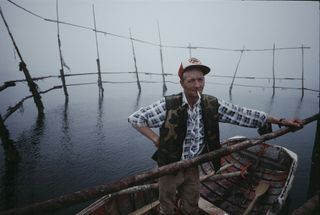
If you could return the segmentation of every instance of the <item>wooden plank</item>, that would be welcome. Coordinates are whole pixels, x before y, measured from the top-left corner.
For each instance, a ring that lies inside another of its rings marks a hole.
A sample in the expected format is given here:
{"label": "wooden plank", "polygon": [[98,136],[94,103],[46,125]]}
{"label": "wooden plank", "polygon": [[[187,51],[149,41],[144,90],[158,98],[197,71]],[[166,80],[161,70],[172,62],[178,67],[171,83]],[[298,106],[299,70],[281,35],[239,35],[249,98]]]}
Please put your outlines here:
{"label": "wooden plank", "polygon": [[214,205],[208,201],[204,199],[201,196],[198,203],[198,205],[200,209],[201,210],[206,213],[210,215],[218,215],[227,214],[226,212],[219,208]]}

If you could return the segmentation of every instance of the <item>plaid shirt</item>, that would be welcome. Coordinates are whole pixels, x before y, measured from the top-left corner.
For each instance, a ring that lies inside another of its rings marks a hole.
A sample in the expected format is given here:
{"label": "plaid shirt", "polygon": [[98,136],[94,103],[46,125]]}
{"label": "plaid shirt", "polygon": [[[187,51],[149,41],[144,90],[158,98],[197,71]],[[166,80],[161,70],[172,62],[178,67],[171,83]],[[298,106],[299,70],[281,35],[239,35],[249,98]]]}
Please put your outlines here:
{"label": "plaid shirt", "polygon": [[[185,139],[183,144],[183,148],[182,159],[191,159],[195,156],[201,153],[204,147],[203,138],[204,140],[204,130],[202,116],[202,109],[200,103],[200,98],[196,103],[192,109],[188,104],[184,92],[183,95],[183,105],[187,104],[188,106],[188,111],[187,130]],[[228,123],[241,126],[254,128],[258,128],[263,126],[266,122],[267,118],[267,114],[261,111],[251,109],[243,107],[238,106],[220,99],[218,99],[219,106],[218,110],[219,116],[219,122]],[[152,128],[157,128],[161,127],[165,120],[166,116],[166,108],[165,97],[160,100],[155,102],[148,106],[140,108],[140,109],[128,117],[128,121],[135,127],[142,127],[146,126]]]}

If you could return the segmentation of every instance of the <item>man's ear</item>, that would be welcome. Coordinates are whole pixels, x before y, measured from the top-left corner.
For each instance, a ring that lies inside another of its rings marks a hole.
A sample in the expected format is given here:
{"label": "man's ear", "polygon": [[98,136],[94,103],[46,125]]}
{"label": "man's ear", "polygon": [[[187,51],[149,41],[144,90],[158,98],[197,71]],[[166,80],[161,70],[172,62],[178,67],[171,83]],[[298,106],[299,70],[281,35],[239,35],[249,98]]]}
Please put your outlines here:
{"label": "man's ear", "polygon": [[183,86],[183,79],[180,79],[180,85]]}

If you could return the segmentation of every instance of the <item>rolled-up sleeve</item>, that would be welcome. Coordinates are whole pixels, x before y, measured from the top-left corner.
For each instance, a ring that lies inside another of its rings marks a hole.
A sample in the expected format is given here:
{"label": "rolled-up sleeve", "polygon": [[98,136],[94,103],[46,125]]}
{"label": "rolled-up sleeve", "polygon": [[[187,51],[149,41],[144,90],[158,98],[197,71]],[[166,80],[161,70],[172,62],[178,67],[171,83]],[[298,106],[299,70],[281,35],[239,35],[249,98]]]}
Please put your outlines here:
{"label": "rolled-up sleeve", "polygon": [[132,114],[128,117],[128,121],[132,126],[137,127],[145,127],[156,128],[161,127],[165,119],[166,115],[166,110],[165,97],[160,100],[155,102],[148,106],[142,107],[137,111]]}
{"label": "rolled-up sleeve", "polygon": [[265,112],[248,108],[238,106],[220,99],[218,100],[219,104],[219,110],[218,108],[219,116],[219,121],[225,123],[230,123],[236,125],[247,127],[255,128],[259,128],[264,126],[267,120],[267,115]]}

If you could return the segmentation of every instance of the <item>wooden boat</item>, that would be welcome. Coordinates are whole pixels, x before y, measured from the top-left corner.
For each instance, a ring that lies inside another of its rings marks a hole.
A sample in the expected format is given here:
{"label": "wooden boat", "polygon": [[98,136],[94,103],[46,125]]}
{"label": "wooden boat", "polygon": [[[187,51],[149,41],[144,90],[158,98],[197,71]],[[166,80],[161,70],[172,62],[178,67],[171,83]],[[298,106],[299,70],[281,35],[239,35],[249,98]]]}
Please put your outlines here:
{"label": "wooden boat", "polygon": [[[199,202],[200,214],[243,214],[255,197],[257,185],[261,182],[268,183],[268,190],[258,199],[250,214],[275,214],[279,213],[286,199],[292,184],[297,166],[297,155],[291,151],[283,147],[263,143],[244,150],[230,154],[222,158],[223,171],[214,175],[213,166],[209,163],[204,163],[199,167],[202,178],[200,192],[201,197]],[[124,191],[125,194],[108,195],[98,200],[77,214],[80,215],[107,215],[130,214],[158,214],[159,207],[157,184],[153,184],[151,187],[147,186],[135,192],[129,191]],[[234,174],[233,176],[222,179],[216,178],[220,175],[225,176]],[[237,137],[232,144],[245,139]]]}

